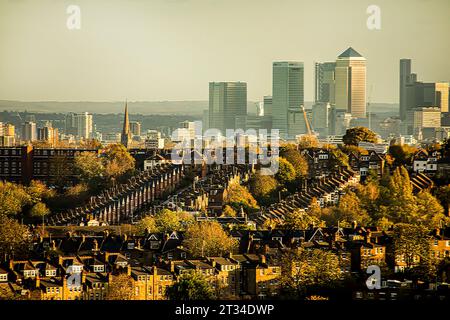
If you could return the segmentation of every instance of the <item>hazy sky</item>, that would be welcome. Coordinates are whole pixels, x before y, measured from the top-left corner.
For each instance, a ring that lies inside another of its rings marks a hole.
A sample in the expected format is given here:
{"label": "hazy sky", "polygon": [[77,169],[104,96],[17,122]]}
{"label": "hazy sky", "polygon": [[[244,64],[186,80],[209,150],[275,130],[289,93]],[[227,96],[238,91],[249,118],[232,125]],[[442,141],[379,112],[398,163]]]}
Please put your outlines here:
{"label": "hazy sky", "polygon": [[[208,81],[244,81],[248,83],[248,100],[260,100],[265,94],[271,94],[272,80],[272,60],[296,60],[305,62],[305,100],[313,100],[314,81],[313,62],[318,61],[332,61],[350,45],[367,58],[368,93],[372,89],[372,102],[398,102],[398,59],[405,57],[413,58],[413,70],[424,81],[450,80],[450,0],[444,0],[309,0],[42,0],[0,0],[0,99],[7,100],[113,101],[118,100],[208,100]],[[81,30],[70,30],[66,27],[67,7],[73,4],[81,7]],[[381,30],[367,30],[367,7],[373,4],[381,7]]]}

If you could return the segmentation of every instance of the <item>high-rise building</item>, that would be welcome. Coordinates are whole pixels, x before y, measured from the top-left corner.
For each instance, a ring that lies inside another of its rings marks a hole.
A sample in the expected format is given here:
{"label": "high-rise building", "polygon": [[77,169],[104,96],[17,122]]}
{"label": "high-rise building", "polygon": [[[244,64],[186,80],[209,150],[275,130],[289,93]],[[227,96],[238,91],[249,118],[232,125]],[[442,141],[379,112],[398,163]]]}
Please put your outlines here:
{"label": "high-rise building", "polygon": [[[272,129],[279,129],[280,137],[286,138],[288,131],[288,112],[291,108],[295,114],[304,103],[304,67],[303,62],[273,62],[273,84],[272,107]],[[296,116],[292,115],[294,119]]]}
{"label": "high-rise building", "polygon": [[3,135],[6,136],[10,136],[14,137],[15,135],[15,126],[13,124],[7,123],[3,125]]}
{"label": "high-rise building", "polygon": [[413,114],[413,130],[414,128],[413,134],[419,139],[423,139],[423,134],[425,130],[432,130],[434,135],[435,130],[441,127],[441,112],[439,107],[422,107],[420,108],[416,108],[412,110]]}
{"label": "high-rise building", "polygon": [[272,116],[273,100],[272,96],[264,96],[263,104],[264,116],[268,116],[270,117]]}
{"label": "high-rise building", "polygon": [[130,130],[132,135],[135,136],[141,136],[141,123],[137,121],[134,121],[130,122]]}
{"label": "high-rise building", "polygon": [[408,96],[410,95],[409,91],[411,90],[410,86],[413,85],[416,80],[416,75],[411,73],[411,59],[400,59],[400,88],[399,97],[400,119],[404,121],[407,117],[408,105],[410,102]]}
{"label": "high-rise building", "polygon": [[315,63],[315,102],[322,102],[334,104],[335,94],[334,92],[335,88],[335,72],[336,62],[325,62],[323,63]]}
{"label": "high-rise building", "polygon": [[37,131],[37,138],[38,140],[47,142],[53,146],[54,146],[58,143],[59,139],[58,134],[58,129],[54,128],[50,125],[47,125],[42,128],[38,128]]}
{"label": "high-rise building", "polygon": [[312,107],[312,125],[314,129],[314,131],[318,132],[321,136],[326,136],[330,133],[329,132],[330,112],[331,108],[330,103],[322,102],[316,102]]}
{"label": "high-rise building", "polygon": [[236,129],[235,118],[247,114],[247,84],[243,82],[209,82],[209,128],[213,128],[221,130],[222,134],[225,135],[227,129]]}
{"label": "high-rise building", "polygon": [[123,128],[121,136],[121,143],[127,148],[130,146],[132,137],[131,135],[129,118],[127,102],[125,106],[124,117]]}
{"label": "high-rise building", "polygon": [[366,59],[360,55],[357,51],[350,47],[340,55],[338,57],[336,61],[335,82],[335,99],[336,109],[350,113],[353,117],[362,118],[366,118]]}
{"label": "high-rise building", "polygon": [[288,132],[287,139],[295,139],[297,135],[309,134],[308,125],[309,120],[307,117],[306,112],[303,106],[297,108],[289,108],[288,113]]}
{"label": "high-rise building", "polygon": [[87,112],[82,112],[84,113],[77,114],[75,117],[75,123],[77,130],[77,135],[79,139],[88,139],[92,138],[93,128],[93,121],[92,114],[91,114]]}
{"label": "high-rise building", "polygon": [[35,141],[37,137],[36,123],[35,122],[27,121],[22,126],[22,140],[27,141]]}

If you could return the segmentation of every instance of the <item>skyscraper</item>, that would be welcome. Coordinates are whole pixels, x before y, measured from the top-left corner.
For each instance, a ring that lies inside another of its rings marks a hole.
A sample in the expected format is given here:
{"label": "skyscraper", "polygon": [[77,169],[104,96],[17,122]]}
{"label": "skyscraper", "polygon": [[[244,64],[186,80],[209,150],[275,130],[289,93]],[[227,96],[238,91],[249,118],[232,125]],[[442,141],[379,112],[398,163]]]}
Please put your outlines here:
{"label": "skyscraper", "polygon": [[88,113],[89,112],[85,112],[76,115],[75,122],[77,130],[77,136],[81,139],[88,139],[92,138],[93,128],[93,121],[92,114]]}
{"label": "skyscraper", "polygon": [[128,109],[127,103],[126,102],[124,116],[123,128],[121,136],[121,143],[127,148],[130,146],[131,142],[131,135],[129,118]]}
{"label": "skyscraper", "polygon": [[416,79],[415,74],[411,74],[411,59],[400,59],[400,88],[399,97],[400,119],[405,121],[407,117],[408,103],[408,90],[410,90],[408,87],[412,85]]}
{"label": "skyscraper", "polygon": [[330,103],[320,102],[316,102],[312,107],[312,124],[315,131],[324,136],[328,135],[329,131],[328,132],[330,117],[330,112],[331,108]]}
{"label": "skyscraper", "polygon": [[325,62],[323,63],[315,63],[315,102],[321,102],[334,104],[334,100],[335,80],[335,72],[336,62]]}
{"label": "skyscraper", "polygon": [[27,141],[35,141],[37,137],[36,123],[35,122],[27,121],[22,126],[22,140]]}
{"label": "skyscraper", "polygon": [[220,129],[223,135],[225,135],[227,129],[236,129],[235,118],[238,116],[243,116],[247,115],[247,84],[243,82],[209,82],[209,128]]}
{"label": "skyscraper", "polygon": [[336,109],[348,112],[354,117],[361,118],[366,118],[366,59],[360,55],[357,51],[350,47],[340,55],[338,57],[336,61],[335,82],[335,99]]}
{"label": "skyscraper", "polygon": [[294,62],[273,62],[273,84],[272,107],[272,129],[280,129],[280,137],[286,138],[288,131],[288,114],[290,107],[296,114],[304,103],[304,67],[303,62]]}
{"label": "skyscraper", "polygon": [[130,129],[132,136],[141,136],[141,123],[137,121],[133,121],[131,122],[130,123]]}
{"label": "skyscraper", "polygon": [[272,114],[273,102],[272,96],[264,96],[263,104],[264,112],[264,116],[270,116],[271,118]]}

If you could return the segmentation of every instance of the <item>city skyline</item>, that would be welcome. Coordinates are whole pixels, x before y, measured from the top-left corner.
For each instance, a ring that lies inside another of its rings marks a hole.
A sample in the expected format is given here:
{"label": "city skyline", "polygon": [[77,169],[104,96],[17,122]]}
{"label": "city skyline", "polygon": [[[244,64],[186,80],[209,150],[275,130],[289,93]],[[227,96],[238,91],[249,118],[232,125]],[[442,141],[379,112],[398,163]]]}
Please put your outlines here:
{"label": "city skyline", "polygon": [[[0,54],[0,81],[6,84],[0,90],[0,98],[6,100],[35,101],[114,101],[129,97],[142,101],[206,100],[209,94],[204,84],[213,81],[239,81],[248,83],[248,101],[259,101],[271,92],[271,64],[275,61],[303,61],[305,66],[305,101],[314,101],[314,62],[333,61],[338,54],[350,46],[356,48],[367,60],[367,88],[373,87],[372,101],[398,103],[398,59],[410,58],[417,62],[415,70],[426,81],[448,81],[450,67],[443,42],[425,42],[430,32],[443,39],[449,23],[445,16],[449,2],[437,1],[425,4],[421,1],[388,3],[384,1],[380,2],[382,22],[381,30],[369,30],[366,25],[368,3],[355,1],[338,8],[332,3],[327,3],[324,11],[324,3],[316,4],[299,1],[288,1],[279,5],[270,1],[258,2],[259,11],[255,12],[249,0],[237,14],[230,2],[218,4],[222,13],[215,12],[211,4],[200,1],[179,1],[125,4],[122,0],[104,7],[102,0],[95,3],[79,2],[83,19],[81,30],[68,30],[65,25],[65,3],[57,4],[47,1],[34,4],[29,1],[13,2],[0,1],[1,17],[0,32],[5,49]],[[260,22],[270,18],[278,20],[277,27],[261,33]],[[296,25],[285,21],[300,10],[305,13]],[[235,24],[228,30],[223,23],[228,14],[234,14]],[[316,25],[313,33],[308,27],[320,12],[321,25]],[[315,47],[311,47],[310,42],[320,38],[328,41],[314,42]],[[338,16],[341,24],[335,26],[332,22]],[[205,22],[215,20],[208,31]],[[415,7],[405,15],[404,11],[408,6]],[[40,21],[44,12],[48,17],[45,22]],[[217,38],[207,37],[215,33],[221,36]],[[412,33],[415,38],[414,44],[409,40]],[[292,37],[300,40],[291,42]],[[331,38],[330,29],[335,33]]]}

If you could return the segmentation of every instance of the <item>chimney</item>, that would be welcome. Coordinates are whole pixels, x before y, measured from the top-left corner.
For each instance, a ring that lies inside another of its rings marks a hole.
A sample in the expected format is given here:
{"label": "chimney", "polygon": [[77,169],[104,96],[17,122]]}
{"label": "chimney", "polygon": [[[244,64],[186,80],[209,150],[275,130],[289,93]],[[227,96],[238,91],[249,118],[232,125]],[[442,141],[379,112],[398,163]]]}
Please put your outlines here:
{"label": "chimney", "polygon": [[128,264],[127,267],[127,275],[130,276],[131,276],[131,272],[132,268],[131,270],[131,265]]}
{"label": "chimney", "polygon": [[370,243],[371,241],[371,236],[372,234],[370,230],[368,230],[367,232],[366,230],[365,237],[365,242]]}
{"label": "chimney", "polygon": [[265,255],[260,255],[260,263],[262,264],[266,264],[266,259]]}
{"label": "chimney", "polygon": [[81,274],[81,281],[83,285],[86,281],[86,272],[83,271]]}
{"label": "chimney", "polygon": [[174,261],[170,261],[170,272],[172,272],[173,273],[175,269]]}
{"label": "chimney", "polygon": [[38,288],[40,287],[40,277],[39,272],[38,272],[35,279],[35,287]]}

